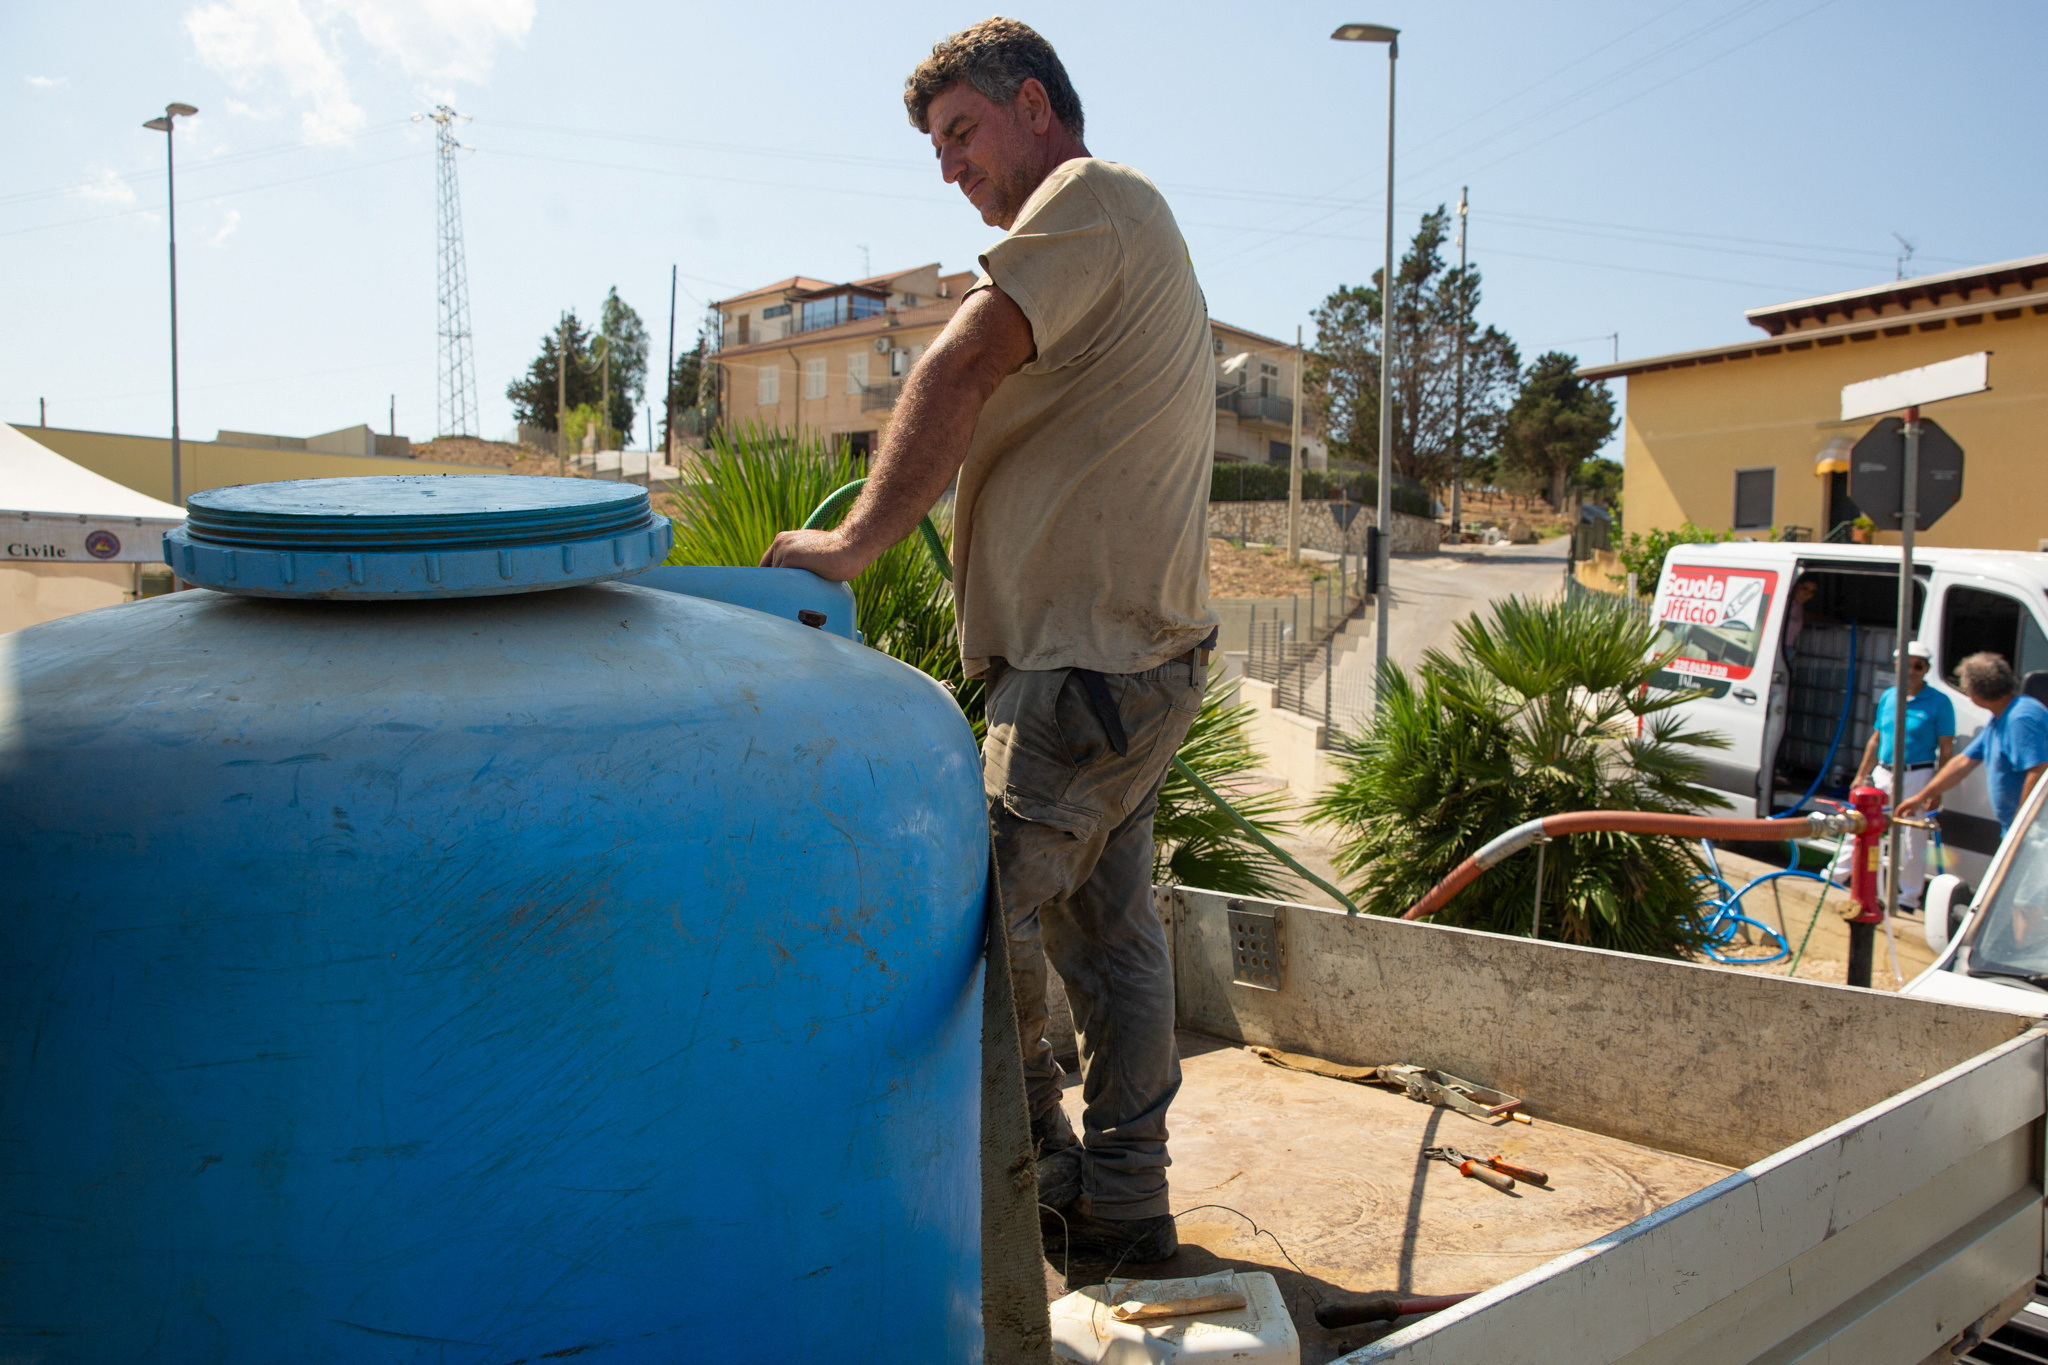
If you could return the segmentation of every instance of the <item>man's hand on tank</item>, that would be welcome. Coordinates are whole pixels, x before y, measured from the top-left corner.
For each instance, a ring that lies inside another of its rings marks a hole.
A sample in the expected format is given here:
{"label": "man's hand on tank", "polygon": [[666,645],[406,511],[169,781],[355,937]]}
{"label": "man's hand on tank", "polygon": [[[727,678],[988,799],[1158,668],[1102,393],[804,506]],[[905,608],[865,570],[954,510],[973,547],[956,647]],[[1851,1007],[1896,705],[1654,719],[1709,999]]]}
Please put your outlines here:
{"label": "man's hand on tank", "polygon": [[841,532],[836,530],[793,530],[780,533],[763,556],[760,566],[802,568],[830,581],[848,582],[868,566],[873,557],[847,544]]}

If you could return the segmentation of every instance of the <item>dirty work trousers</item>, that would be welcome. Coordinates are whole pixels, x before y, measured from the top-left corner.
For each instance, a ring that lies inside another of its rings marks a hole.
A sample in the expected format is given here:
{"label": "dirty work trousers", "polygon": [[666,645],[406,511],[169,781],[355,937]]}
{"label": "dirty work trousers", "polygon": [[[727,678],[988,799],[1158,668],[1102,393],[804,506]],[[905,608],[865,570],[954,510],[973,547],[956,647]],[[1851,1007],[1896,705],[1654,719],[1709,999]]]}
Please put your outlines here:
{"label": "dirty work trousers", "polygon": [[1066,986],[1080,1040],[1084,1103],[1082,1188],[1096,1217],[1128,1220],[1168,1213],[1166,1112],[1180,1084],[1170,952],[1153,900],[1153,822],[1161,780],[1201,706],[1205,670],[1190,658],[1131,675],[1100,675],[1124,729],[1124,753],[1118,753],[1096,703],[1077,670],[1019,670],[996,662],[989,679],[984,770],[1034,1137],[1051,1148],[1063,1145],[1068,1131],[1058,1109],[1063,1075],[1046,1037],[1048,961]]}

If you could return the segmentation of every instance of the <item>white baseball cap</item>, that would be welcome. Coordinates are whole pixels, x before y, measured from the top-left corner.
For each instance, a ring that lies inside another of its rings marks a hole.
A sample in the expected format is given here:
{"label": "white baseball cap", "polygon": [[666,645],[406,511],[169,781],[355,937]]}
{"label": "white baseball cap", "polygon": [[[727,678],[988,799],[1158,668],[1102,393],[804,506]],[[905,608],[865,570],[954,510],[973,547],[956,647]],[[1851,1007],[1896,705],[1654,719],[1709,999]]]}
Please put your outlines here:
{"label": "white baseball cap", "polygon": [[1933,654],[1930,646],[1923,641],[1915,640],[1908,644],[1907,652],[1910,657],[1932,662]]}

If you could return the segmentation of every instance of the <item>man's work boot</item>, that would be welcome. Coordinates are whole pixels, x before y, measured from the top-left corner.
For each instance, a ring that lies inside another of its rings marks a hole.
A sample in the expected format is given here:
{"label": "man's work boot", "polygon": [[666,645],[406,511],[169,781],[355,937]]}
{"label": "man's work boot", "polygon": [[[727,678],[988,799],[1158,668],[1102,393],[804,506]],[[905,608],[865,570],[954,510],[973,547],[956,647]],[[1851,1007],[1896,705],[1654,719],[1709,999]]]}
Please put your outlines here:
{"label": "man's work boot", "polygon": [[1043,1220],[1045,1207],[1060,1209],[1076,1200],[1080,1195],[1083,1160],[1082,1148],[1063,1109],[1055,1106],[1047,1114],[1033,1116],[1032,1131],[1037,1164],[1037,1197]]}
{"label": "man's work boot", "polygon": [[1178,1250],[1177,1231],[1170,1213],[1132,1220],[1106,1220],[1083,1211],[1079,1200],[1057,1210],[1059,1217],[1041,1212],[1047,1256],[1057,1261],[1064,1258],[1070,1265],[1121,1267],[1151,1265],[1170,1260]]}

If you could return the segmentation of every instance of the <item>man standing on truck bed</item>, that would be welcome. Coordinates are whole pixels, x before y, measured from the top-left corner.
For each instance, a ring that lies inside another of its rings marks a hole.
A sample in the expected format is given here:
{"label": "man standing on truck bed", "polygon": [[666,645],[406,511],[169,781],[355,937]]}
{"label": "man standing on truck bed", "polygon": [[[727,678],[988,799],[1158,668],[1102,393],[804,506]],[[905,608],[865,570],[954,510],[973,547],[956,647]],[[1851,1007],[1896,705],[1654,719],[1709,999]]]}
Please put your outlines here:
{"label": "man standing on truck bed", "polygon": [[1961,754],[1948,761],[1919,792],[1900,803],[1897,814],[1908,818],[1922,815],[1941,794],[1955,786],[1980,766],[1984,766],[1993,809],[2002,833],[2008,830],[2036,784],[2048,770],[2048,708],[2020,692],[2019,681],[2008,661],[1999,653],[1983,652],[1964,658],[1957,670],[1958,685],[1973,703],[1994,714]]}
{"label": "man standing on truck bed", "polygon": [[[997,17],[949,37],[910,75],[904,96],[912,124],[930,136],[943,174],[1003,236],[979,257],[983,272],[939,338],[911,371],[862,495],[838,530],[783,532],[762,561],[847,581],[912,530],[956,474],[954,584],[965,672],[988,680],[984,774],[1025,1065],[1049,1251],[1077,1262],[1141,1264],[1167,1259],[1178,1247],[1168,1207],[1166,1113],[1179,1085],[1169,949],[1151,900],[1155,801],[1168,765],[1200,708],[1216,621],[1206,602],[1206,513],[1213,445],[1213,364],[1205,303],[1172,213],[1153,184],[1133,169],[1092,157],[1082,142],[1082,107],[1053,48],[1026,24]],[[1084,1136],[1078,1143],[1059,1105],[1061,1071],[1045,1038],[1048,955],[1066,985],[1083,1045]]]}

